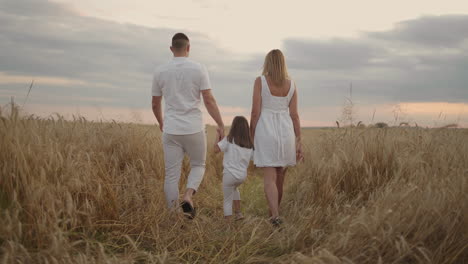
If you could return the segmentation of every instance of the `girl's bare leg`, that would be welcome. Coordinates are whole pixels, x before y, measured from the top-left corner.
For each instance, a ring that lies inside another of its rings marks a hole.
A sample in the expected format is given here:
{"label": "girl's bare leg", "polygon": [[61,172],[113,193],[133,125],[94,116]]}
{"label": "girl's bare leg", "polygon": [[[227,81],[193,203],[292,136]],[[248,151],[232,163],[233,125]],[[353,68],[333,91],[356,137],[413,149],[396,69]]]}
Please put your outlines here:
{"label": "girl's bare leg", "polygon": [[234,214],[242,212],[241,211],[241,201],[239,200],[234,200],[233,203]]}

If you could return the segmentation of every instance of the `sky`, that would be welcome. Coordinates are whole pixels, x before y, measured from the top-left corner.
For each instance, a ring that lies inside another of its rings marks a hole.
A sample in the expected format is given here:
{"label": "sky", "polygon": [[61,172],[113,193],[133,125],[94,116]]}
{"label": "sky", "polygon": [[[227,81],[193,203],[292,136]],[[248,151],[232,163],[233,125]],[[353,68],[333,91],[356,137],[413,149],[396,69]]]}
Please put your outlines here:
{"label": "sky", "polygon": [[[260,75],[264,57],[269,50],[279,48],[284,52],[291,77],[297,84],[301,119],[303,126],[333,126],[336,120],[343,120],[342,111],[352,98],[355,119],[365,123],[386,122],[390,124],[408,122],[431,127],[455,123],[468,128],[468,6],[468,1],[370,1],[366,0],[348,1],[264,1],[183,0],[172,1],[136,0],[132,1],[116,0],[0,0],[0,105],[5,105],[13,98],[28,113],[46,117],[57,112],[66,116],[81,115],[93,119],[156,123],[150,108],[152,73],[157,66],[170,60],[172,55],[169,50],[171,35],[182,30],[191,38],[191,58],[206,65],[212,82],[213,91],[227,125],[235,115],[250,116],[253,81]],[[32,79],[35,83],[26,101],[26,95]],[[205,121],[212,124],[209,116],[205,113]]]}

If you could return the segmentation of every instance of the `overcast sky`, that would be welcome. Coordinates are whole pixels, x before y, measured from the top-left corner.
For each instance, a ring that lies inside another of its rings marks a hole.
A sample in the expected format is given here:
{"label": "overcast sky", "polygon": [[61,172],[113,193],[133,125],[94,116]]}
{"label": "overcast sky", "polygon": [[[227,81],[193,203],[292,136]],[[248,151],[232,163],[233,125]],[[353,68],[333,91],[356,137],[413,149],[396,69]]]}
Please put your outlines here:
{"label": "overcast sky", "polygon": [[468,1],[379,1],[247,1],[192,0],[167,1],[137,0],[133,1],[115,0],[48,1],[44,0],[0,0],[0,104],[4,105],[13,97],[22,106],[30,82],[34,78],[35,84],[25,107],[27,112],[45,116],[55,112],[66,115],[79,114],[94,119],[100,118],[155,123],[150,108],[150,92],[152,73],[156,66],[171,59],[169,48],[171,36],[178,31],[186,32],[191,39],[191,57],[207,66],[212,82],[213,89],[227,124],[234,115],[249,115],[253,82],[260,73],[265,53],[274,48],[280,48],[285,53],[291,76],[297,83],[300,99],[300,114],[304,126],[330,126],[339,119],[351,82],[353,86],[352,97],[356,111],[356,119],[367,123],[381,121],[393,123],[397,112],[399,121],[408,121],[430,126],[437,126],[457,122],[468,128]]}

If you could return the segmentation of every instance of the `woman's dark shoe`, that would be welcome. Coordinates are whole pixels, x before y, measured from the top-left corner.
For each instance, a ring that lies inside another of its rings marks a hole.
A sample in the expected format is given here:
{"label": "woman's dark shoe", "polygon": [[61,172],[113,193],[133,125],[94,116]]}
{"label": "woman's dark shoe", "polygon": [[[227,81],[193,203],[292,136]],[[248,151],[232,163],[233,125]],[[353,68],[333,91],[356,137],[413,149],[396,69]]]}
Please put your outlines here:
{"label": "woman's dark shoe", "polygon": [[196,215],[196,211],[194,207],[188,202],[187,201],[183,201],[180,205],[184,213],[187,217],[189,219],[194,219],[194,218]]}
{"label": "woman's dark shoe", "polygon": [[270,219],[271,224],[275,227],[280,227],[283,223],[283,222],[279,217],[275,217],[275,218]]}

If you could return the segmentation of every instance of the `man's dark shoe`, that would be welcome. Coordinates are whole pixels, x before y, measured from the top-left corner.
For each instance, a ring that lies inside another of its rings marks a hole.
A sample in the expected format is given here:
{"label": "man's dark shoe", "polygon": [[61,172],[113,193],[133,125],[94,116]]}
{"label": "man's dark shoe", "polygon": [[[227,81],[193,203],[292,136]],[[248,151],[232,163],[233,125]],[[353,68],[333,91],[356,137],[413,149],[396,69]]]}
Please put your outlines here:
{"label": "man's dark shoe", "polygon": [[189,219],[194,219],[196,215],[196,211],[194,207],[188,202],[187,201],[183,201],[180,205],[184,213],[187,217]]}

